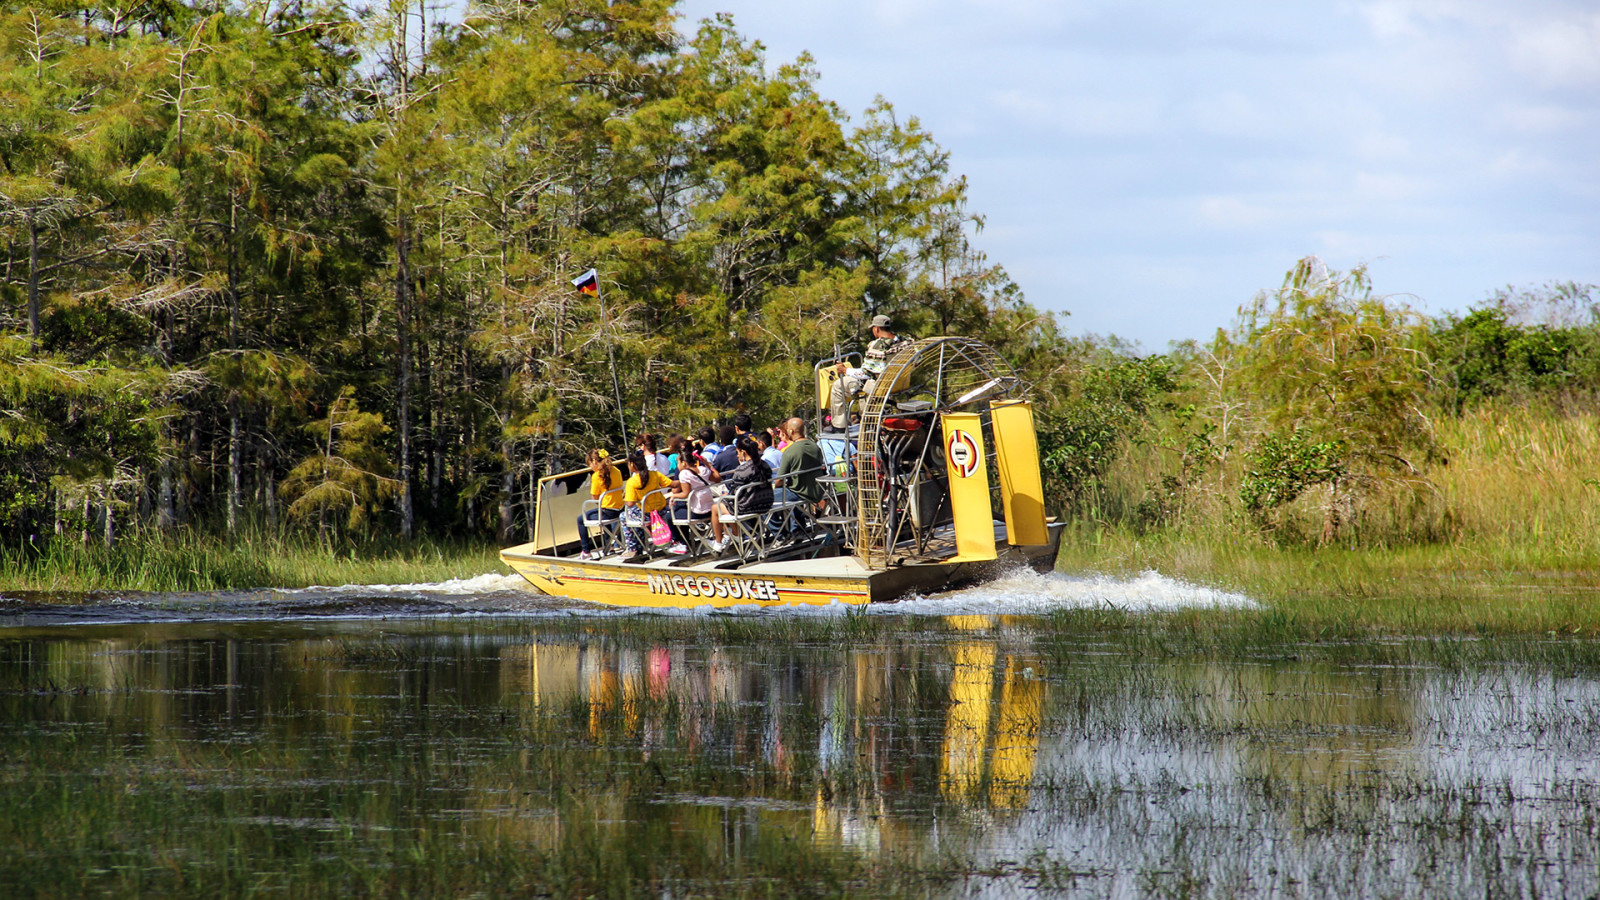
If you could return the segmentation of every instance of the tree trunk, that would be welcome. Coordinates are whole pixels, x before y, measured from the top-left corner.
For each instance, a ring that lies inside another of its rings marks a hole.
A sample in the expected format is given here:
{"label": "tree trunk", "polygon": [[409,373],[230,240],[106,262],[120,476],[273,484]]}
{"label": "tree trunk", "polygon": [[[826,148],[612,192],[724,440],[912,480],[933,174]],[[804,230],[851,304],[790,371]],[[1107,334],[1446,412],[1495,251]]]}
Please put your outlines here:
{"label": "tree trunk", "polygon": [[1322,532],[1319,541],[1319,546],[1328,546],[1335,542],[1339,525],[1338,502],[1338,481],[1336,480],[1330,483],[1330,491],[1328,501],[1326,506]]}
{"label": "tree trunk", "polygon": [[39,275],[39,233],[35,210],[30,208],[27,214],[27,222],[29,233],[29,267],[27,293],[27,306],[28,328],[31,351],[38,352],[40,340]]}
{"label": "tree trunk", "polygon": [[535,538],[537,512],[537,494],[538,474],[535,460],[536,456],[532,451],[532,447],[530,443],[530,456],[529,465],[530,471],[527,488],[527,527],[528,541],[532,542]]}
{"label": "tree trunk", "polygon": [[176,525],[174,474],[174,460],[165,457],[160,463],[159,488],[156,516],[158,529],[163,532],[170,532]]}
{"label": "tree trunk", "polygon": [[111,486],[108,484],[103,487],[104,524],[103,535],[103,543],[106,550],[111,550],[114,542],[115,528]]}
{"label": "tree trunk", "polygon": [[279,522],[275,472],[275,458],[270,441],[263,439],[257,446],[258,469],[262,482],[262,505],[265,513],[266,523],[269,534],[276,535]]}
{"label": "tree trunk", "polygon": [[394,288],[397,314],[397,340],[399,376],[397,391],[397,426],[399,434],[399,478],[401,482],[400,512],[402,537],[409,540],[413,535],[414,525],[413,464],[411,418],[411,388],[412,366],[410,339],[411,312],[409,262],[408,225],[403,215],[398,215],[397,221],[396,250],[397,254],[396,277]]}
{"label": "tree trunk", "polygon": [[514,525],[514,501],[516,494],[516,478],[513,452],[514,448],[513,441],[502,439],[501,444],[503,460],[502,481],[499,508],[499,522],[496,536],[503,545],[511,542]]}
{"label": "tree trunk", "polygon": [[[229,422],[228,489],[226,523],[228,536],[233,537],[237,534],[239,513],[242,505],[242,429],[240,404],[236,396],[228,402]],[[228,321],[229,351],[237,355],[240,348],[240,312],[237,255],[235,251],[238,203],[236,195],[231,198],[229,224],[227,233]]]}
{"label": "tree trunk", "polygon": [[226,519],[228,536],[233,537],[237,533],[239,513],[242,503],[242,456],[243,446],[241,415],[238,400],[230,400],[229,407],[228,493]]}

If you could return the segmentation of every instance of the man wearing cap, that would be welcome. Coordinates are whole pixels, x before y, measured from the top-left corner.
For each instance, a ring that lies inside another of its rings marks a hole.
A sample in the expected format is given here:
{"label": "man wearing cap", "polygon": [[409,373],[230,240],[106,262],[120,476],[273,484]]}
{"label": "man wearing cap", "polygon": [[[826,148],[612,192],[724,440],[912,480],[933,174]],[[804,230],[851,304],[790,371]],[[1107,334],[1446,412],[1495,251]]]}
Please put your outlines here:
{"label": "man wearing cap", "polygon": [[830,396],[830,409],[834,430],[846,431],[849,424],[848,414],[849,402],[858,394],[871,392],[878,377],[882,375],[895,349],[907,340],[894,333],[889,316],[879,314],[871,321],[871,329],[874,339],[867,345],[862,368],[850,368],[841,360],[835,368],[839,376],[833,383]]}

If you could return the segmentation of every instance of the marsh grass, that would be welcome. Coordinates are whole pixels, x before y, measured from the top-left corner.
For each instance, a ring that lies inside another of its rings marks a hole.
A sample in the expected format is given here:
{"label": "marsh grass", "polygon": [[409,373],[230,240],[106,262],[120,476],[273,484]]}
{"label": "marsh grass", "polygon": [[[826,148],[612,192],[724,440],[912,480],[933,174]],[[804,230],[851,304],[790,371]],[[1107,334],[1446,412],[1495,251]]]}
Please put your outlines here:
{"label": "marsh grass", "polygon": [[110,547],[59,540],[34,548],[16,548],[0,554],[0,590],[51,592],[81,592],[107,590],[169,591],[202,591],[274,587],[291,588],[324,585],[434,582],[504,571],[495,546],[487,542],[443,541],[425,538],[407,543],[379,542],[332,551],[309,539],[250,534],[231,541],[212,535],[185,533],[173,536],[129,535]]}
{"label": "marsh grass", "polygon": [[1591,630],[1600,625],[1600,454],[1600,416],[1589,410],[1497,402],[1433,421],[1442,457],[1427,468],[1426,480],[1368,496],[1333,544],[1317,547],[1326,495],[1322,488],[1309,491],[1286,510],[1276,531],[1264,531],[1240,510],[1237,494],[1244,461],[1237,452],[1192,482],[1164,525],[1140,520],[1137,510],[1172,466],[1171,451],[1159,440],[1130,446],[1108,475],[1096,506],[1077,522],[1064,544],[1061,568],[1122,574],[1152,569],[1175,577],[1233,587],[1320,621],[1343,621],[1400,630],[1503,631]]}
{"label": "marsh grass", "polygon": [[[1425,488],[1372,498],[1336,544],[1318,547],[1313,540],[1284,540],[1284,535],[1263,533],[1239,511],[1235,496],[1240,460],[1235,459],[1194,486],[1182,516],[1168,528],[1141,528],[1130,511],[1167,462],[1157,444],[1133,448],[1108,480],[1106,515],[1081,519],[1063,543],[1061,569],[1125,574],[1151,570],[1182,579],[1239,590],[1317,627],[1388,633],[1541,633],[1600,634],[1600,417],[1588,411],[1498,403],[1436,419],[1435,432],[1445,457],[1430,469]],[[1314,535],[1323,498],[1312,494],[1298,500],[1288,519],[1300,518],[1306,532]]]}
{"label": "marsh grass", "polygon": [[1191,532],[1136,533],[1130,530],[1079,528],[1066,535],[1058,567],[1065,572],[1098,572],[1120,577],[1153,570],[1176,579],[1238,591],[1265,605],[1265,611],[1214,611],[1205,616],[1220,621],[1250,621],[1265,625],[1283,616],[1319,633],[1350,636],[1551,633],[1600,637],[1600,568],[1520,568],[1514,560],[1486,558],[1479,549],[1453,543],[1388,549],[1332,547],[1281,548],[1266,546],[1244,534],[1225,538]]}

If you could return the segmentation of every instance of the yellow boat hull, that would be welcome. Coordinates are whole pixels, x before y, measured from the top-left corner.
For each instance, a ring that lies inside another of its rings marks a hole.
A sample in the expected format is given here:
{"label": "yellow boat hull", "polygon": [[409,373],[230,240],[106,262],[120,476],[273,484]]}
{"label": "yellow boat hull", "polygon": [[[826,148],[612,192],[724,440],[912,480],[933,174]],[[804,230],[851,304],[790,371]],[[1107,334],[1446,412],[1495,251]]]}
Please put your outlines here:
{"label": "yellow boat hull", "polygon": [[632,565],[607,560],[585,561],[572,558],[519,553],[520,548],[502,550],[501,559],[543,593],[610,605],[649,608],[670,608],[853,604],[864,604],[871,600],[870,577],[829,577],[818,574],[797,574],[730,572],[695,568],[681,569],[660,564]]}
{"label": "yellow boat hull", "polygon": [[979,562],[937,562],[868,570],[855,556],[749,564],[733,570],[719,569],[714,560],[692,565],[674,565],[677,559],[658,559],[642,564],[624,564],[619,556],[590,561],[538,551],[532,543],[504,549],[500,554],[503,561],[542,593],[621,607],[690,609],[699,607],[856,605],[893,600],[911,593],[930,593],[992,577],[1002,571],[1025,565],[1044,571],[1052,570],[1061,532],[1054,526],[1052,543],[1044,547],[1006,547],[995,560]]}

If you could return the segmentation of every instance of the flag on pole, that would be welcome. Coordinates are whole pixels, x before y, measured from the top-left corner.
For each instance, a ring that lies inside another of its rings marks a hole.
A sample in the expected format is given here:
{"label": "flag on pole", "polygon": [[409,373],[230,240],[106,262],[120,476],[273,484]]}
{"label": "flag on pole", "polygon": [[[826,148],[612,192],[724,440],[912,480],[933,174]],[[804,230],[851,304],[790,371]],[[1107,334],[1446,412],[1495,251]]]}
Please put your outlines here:
{"label": "flag on pole", "polygon": [[581,293],[591,296],[599,296],[598,274],[596,269],[591,268],[577,278],[572,281],[573,286],[577,288]]}

